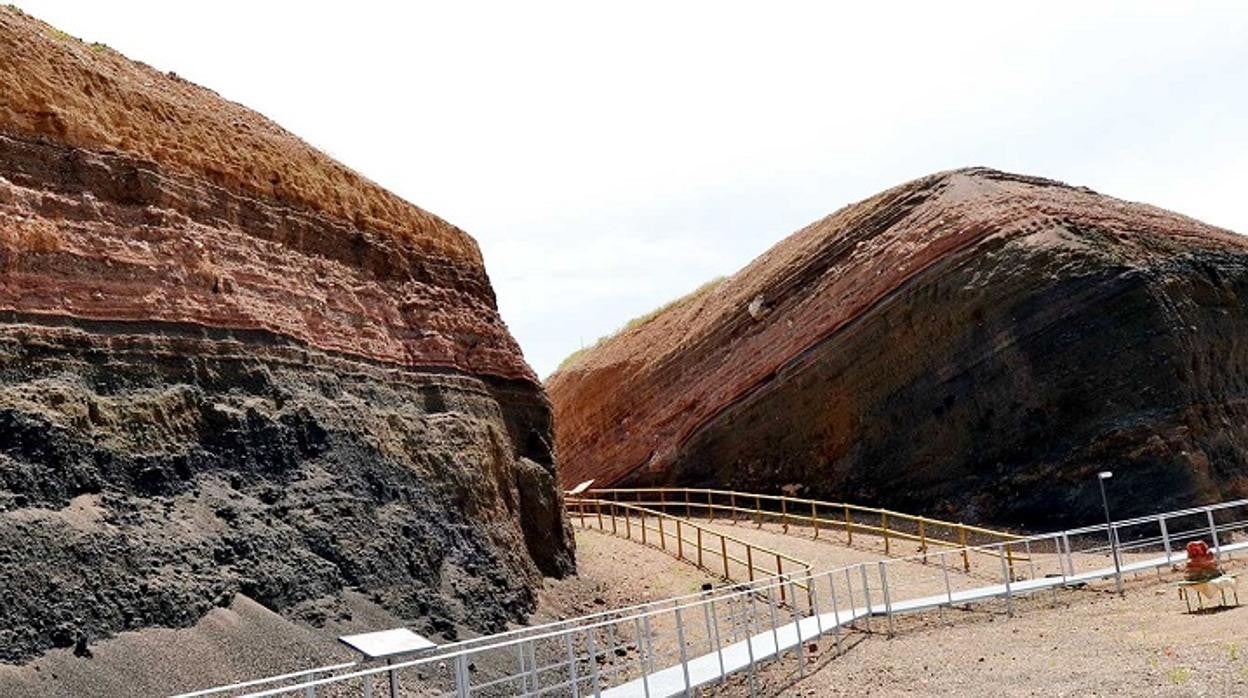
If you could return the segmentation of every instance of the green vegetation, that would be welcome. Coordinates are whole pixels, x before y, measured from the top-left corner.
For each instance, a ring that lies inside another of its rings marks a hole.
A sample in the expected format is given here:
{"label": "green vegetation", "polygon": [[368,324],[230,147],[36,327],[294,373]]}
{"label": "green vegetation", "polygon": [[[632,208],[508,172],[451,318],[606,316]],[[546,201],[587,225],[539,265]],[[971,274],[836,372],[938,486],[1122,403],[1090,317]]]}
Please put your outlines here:
{"label": "green vegetation", "polygon": [[1170,682],[1175,685],[1181,685],[1186,683],[1191,677],[1192,672],[1189,669],[1181,667],[1177,667],[1169,671],[1167,675]]}
{"label": "green vegetation", "polygon": [[725,280],[726,276],[719,276],[703,284],[693,291],[667,303],[647,313],[629,320],[621,328],[610,334],[598,338],[592,345],[578,349],[569,355],[561,362],[556,370],[561,370],[567,366],[584,353],[601,345],[605,342],[619,335],[639,327],[647,323],[677,305],[705,295],[721,284]]}

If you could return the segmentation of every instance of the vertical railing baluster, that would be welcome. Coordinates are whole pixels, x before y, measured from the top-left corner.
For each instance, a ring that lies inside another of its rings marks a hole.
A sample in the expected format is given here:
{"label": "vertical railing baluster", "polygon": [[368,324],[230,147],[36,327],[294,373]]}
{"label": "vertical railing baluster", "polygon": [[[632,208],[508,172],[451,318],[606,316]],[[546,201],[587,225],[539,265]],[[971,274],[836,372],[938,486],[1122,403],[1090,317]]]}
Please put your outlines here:
{"label": "vertical railing baluster", "polygon": [[579,686],[579,673],[577,667],[577,662],[571,640],[571,632],[563,634],[568,661],[572,698],[579,698],[580,693]]}
{"label": "vertical railing baluster", "polygon": [[679,605],[674,609],[676,624],[677,637],[685,691],[687,696],[691,688],[687,651],[681,609]]}
{"label": "vertical railing baluster", "polygon": [[[828,574],[830,597],[833,609],[834,635],[838,655],[842,653],[842,649],[841,628],[842,622],[839,616],[839,606],[835,588],[835,576],[831,573]],[[850,600],[850,606],[851,618],[853,613],[852,600],[852,594]]]}
{"label": "vertical railing baluster", "polygon": [[886,571],[886,566],[884,561],[878,561],[879,571],[884,602],[885,613],[887,618],[888,636],[891,638],[894,634],[894,630],[891,600]]}
{"label": "vertical railing baluster", "polygon": [[866,606],[866,613],[864,617],[865,625],[867,633],[871,631],[871,618],[873,611],[870,598],[868,577],[866,570],[866,562],[859,565],[863,587],[863,593]]}
{"label": "vertical railing baluster", "polygon": [[591,686],[595,698],[599,698],[601,694],[601,687],[596,644],[593,627],[585,630],[587,649],[589,656],[589,664],[591,675]]}

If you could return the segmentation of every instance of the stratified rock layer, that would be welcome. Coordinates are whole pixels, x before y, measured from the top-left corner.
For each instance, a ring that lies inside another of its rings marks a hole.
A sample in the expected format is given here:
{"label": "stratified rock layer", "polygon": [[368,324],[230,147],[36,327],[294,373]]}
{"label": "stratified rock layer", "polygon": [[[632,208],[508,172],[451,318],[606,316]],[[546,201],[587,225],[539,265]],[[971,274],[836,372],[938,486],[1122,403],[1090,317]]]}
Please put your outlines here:
{"label": "stratified rock layer", "polygon": [[560,575],[572,570],[572,544],[554,474],[549,403],[500,318],[477,246],[464,232],[391,195],[252,112],[177,78],[130,62],[105,47],[81,43],[11,9],[0,12],[0,340],[0,661],[24,661],[50,648],[155,625],[186,626],[239,591],[293,618],[315,623],[347,614],[340,592],[357,588],[394,615],[436,634],[496,630],[531,610],[542,573]]}
{"label": "stratified rock layer", "polygon": [[792,484],[811,496],[874,503],[975,521],[1044,526],[1095,521],[1100,514],[1094,472],[1112,468],[1115,512],[1123,515],[1248,494],[1248,244],[1239,236],[1151,206],[1125,202],[1059,183],[979,168],[922,178],[852,205],[794,234],[732,277],[585,352],[548,380],[564,483],[595,478],[598,485],[674,483],[773,491]]}

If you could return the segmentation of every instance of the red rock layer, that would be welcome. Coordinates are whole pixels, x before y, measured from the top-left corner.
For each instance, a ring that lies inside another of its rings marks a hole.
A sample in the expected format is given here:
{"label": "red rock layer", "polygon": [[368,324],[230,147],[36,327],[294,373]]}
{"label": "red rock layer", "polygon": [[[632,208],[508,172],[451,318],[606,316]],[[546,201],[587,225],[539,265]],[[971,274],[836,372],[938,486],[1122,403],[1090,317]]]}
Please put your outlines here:
{"label": "red rock layer", "polygon": [[[1040,315],[1035,306],[1010,307],[1006,298],[1037,298],[1068,278],[1116,278],[1123,284],[1173,260],[1207,256],[1217,264],[1242,265],[1248,245],[1242,237],[1160,209],[1121,201],[1054,182],[984,170],[962,170],[919,179],[843,209],[795,233],[709,292],[694,296],[581,354],[546,382],[556,415],[556,442],[565,486],[592,478],[602,487],[623,482],[692,480],[765,487],[783,477],[828,494],[847,495],[834,484],[854,479],[852,472],[885,472],[883,463],[867,463],[861,454],[890,440],[893,455],[934,416],[899,403],[909,385],[977,374],[970,350],[982,365],[1020,339],[1010,334]],[[1105,354],[1063,357],[1073,381],[1093,374]],[[952,423],[944,417],[945,436],[960,449],[974,442],[969,425]],[[857,342],[884,307],[896,309],[866,348]],[[979,328],[999,326],[1001,335],[945,347]],[[1028,403],[1023,372],[1006,404]],[[1097,351],[1124,352],[1132,340],[1125,336]],[[1164,325],[1123,328],[1144,337],[1169,327]],[[1133,356],[1141,375],[1149,375],[1152,356]],[[1178,268],[1165,283],[1176,286],[1194,274]],[[817,383],[806,379],[820,362],[826,369]],[[851,346],[864,354],[830,355]],[[898,472],[919,463],[895,463]],[[890,433],[868,444],[875,431]],[[1105,299],[1101,315],[1116,307]],[[906,488],[901,476],[891,486]]]}
{"label": "red rock layer", "polygon": [[321,348],[411,367],[440,367],[511,379],[536,380],[498,315],[478,248],[464,232],[381,189],[258,115],[197,86],[131,62],[104,47],[84,44],[8,8],[0,19],[0,237],[0,309],[101,320],[161,320],[221,328],[264,329]]}

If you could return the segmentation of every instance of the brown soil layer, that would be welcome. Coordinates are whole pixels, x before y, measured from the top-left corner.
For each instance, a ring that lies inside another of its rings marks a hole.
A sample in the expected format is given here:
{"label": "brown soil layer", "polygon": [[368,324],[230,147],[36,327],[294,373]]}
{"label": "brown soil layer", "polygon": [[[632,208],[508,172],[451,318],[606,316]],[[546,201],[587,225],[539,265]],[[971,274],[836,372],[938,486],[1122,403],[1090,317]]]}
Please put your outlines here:
{"label": "brown soil layer", "polygon": [[270,199],[312,209],[357,226],[386,233],[419,246],[425,254],[461,258],[480,267],[480,253],[471,237],[440,219],[404,201],[308,145],[269,120],[202,87],[128,59],[105,46],[75,39],[11,7],[0,9],[0,82],[7,87],[0,96],[0,128],[15,133],[37,135],[84,150],[111,152],[162,165],[178,175],[219,186],[251,198]]}

